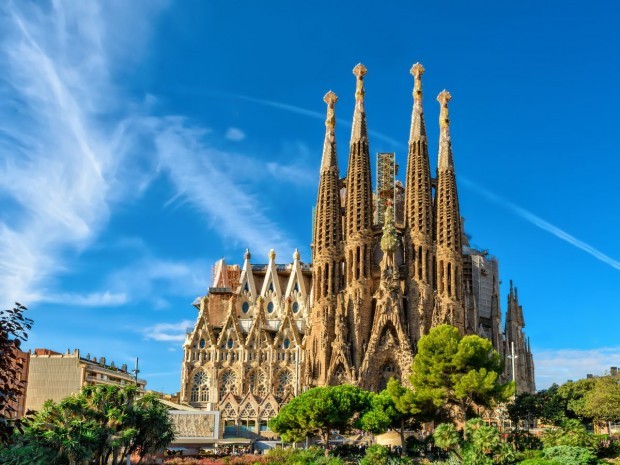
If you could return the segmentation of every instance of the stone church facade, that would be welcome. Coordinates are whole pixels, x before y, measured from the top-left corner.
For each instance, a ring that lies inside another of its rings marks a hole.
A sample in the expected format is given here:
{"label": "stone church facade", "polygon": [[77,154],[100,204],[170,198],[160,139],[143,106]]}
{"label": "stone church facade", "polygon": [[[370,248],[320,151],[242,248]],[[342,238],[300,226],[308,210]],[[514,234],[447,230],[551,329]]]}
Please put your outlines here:
{"label": "stone church facade", "polygon": [[[267,264],[252,264],[250,251],[246,251],[243,268],[218,261],[209,293],[195,302],[199,310],[198,318],[184,345],[181,393],[181,401],[199,408],[220,410],[226,433],[269,436],[267,422],[290,398],[308,387],[349,383],[380,391],[391,377],[407,378],[419,339],[433,327],[446,322],[455,326],[464,334],[477,334],[489,338],[506,361],[505,379],[516,379],[518,392],[535,391],[533,358],[523,330],[525,324],[516,289],[511,285],[505,327],[502,332],[497,262],[468,247],[460,212],[450,132],[449,103],[451,96],[446,90],[438,94],[440,132],[436,175],[432,178],[422,100],[422,66],[416,63],[410,71],[414,78],[413,103],[404,191],[401,183],[394,180],[400,195],[386,200],[372,191],[369,142],[364,103],[366,68],[360,64],[352,70],[356,78],[355,104],[346,177],[341,178],[336,155],[335,116],[336,94],[326,93],[327,117],[312,238],[312,264],[303,263],[297,250],[291,264],[277,264],[275,251],[270,252]],[[384,218],[383,224],[375,224],[374,218]]]}

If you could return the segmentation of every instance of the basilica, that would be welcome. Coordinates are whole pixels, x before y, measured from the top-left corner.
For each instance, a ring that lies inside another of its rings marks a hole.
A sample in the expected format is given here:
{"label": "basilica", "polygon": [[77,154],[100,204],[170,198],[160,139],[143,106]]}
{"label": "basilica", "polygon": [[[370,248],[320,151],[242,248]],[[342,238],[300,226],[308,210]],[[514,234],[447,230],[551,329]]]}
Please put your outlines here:
{"label": "basilica", "polygon": [[199,315],[183,346],[181,401],[196,408],[220,411],[225,435],[270,436],[268,420],[277,414],[278,408],[307,387],[350,383],[375,391],[383,389],[390,378],[397,377],[406,383],[419,339],[435,326],[448,322],[465,334],[477,334],[489,339],[506,362],[505,380],[515,380],[517,392],[535,392],[533,359],[524,329],[525,323],[516,287],[510,283],[506,315],[501,324],[499,259],[470,246],[463,230],[451,143],[449,109],[450,93],[445,90],[438,95],[440,133],[436,174],[432,176],[423,108],[422,65],[416,63],[410,71],[414,78],[413,104],[404,183],[396,180],[397,167],[393,153],[377,153],[377,180],[374,192],[371,180],[371,160],[364,102],[366,68],[360,63],[352,70],[356,80],[355,103],[346,177],[341,175],[337,160],[335,127],[337,95],[329,91],[325,96],[326,109],[325,134],[313,221],[311,263],[303,262],[298,251],[282,265],[272,249],[265,263],[254,263],[250,251],[246,251],[242,266],[217,262],[207,295],[194,301]]}

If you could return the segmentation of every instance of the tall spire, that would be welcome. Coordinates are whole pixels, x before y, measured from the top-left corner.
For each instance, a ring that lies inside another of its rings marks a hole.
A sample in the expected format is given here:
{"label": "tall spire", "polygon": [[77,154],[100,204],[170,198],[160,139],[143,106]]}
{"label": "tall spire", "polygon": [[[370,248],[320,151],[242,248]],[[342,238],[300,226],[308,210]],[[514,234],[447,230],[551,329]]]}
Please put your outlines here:
{"label": "tall spire", "polygon": [[405,197],[406,254],[408,265],[408,278],[416,284],[409,285],[409,301],[417,302],[417,312],[409,312],[409,329],[412,339],[416,340],[430,329],[432,317],[433,246],[433,229],[432,190],[427,138],[422,103],[422,76],[425,70],[419,62],[412,66],[410,72],[414,78],[413,102],[406,174]]}
{"label": "tall spire", "polygon": [[311,328],[308,337],[307,347],[309,356],[308,374],[311,384],[325,384],[331,355],[331,345],[327,341],[334,340],[334,320],[336,312],[336,297],[340,290],[342,271],[342,212],[340,200],[340,183],[336,149],[335,130],[335,104],[338,97],[331,91],[324,96],[324,101],[327,105],[326,130],[322,157],[316,209],[315,224],[312,251],[313,258],[312,277],[313,288],[312,290],[314,310]]}
{"label": "tall spire", "polygon": [[370,161],[364,104],[364,97],[365,93],[363,79],[367,72],[366,66],[359,64],[353,68],[353,73],[356,77],[356,89],[355,96],[356,100],[353,121],[347,177],[346,208],[346,233],[347,239],[359,232],[370,232],[372,225],[372,195]]}
{"label": "tall spire", "polygon": [[367,345],[372,323],[371,310],[371,290],[367,283],[371,276],[372,269],[373,221],[373,207],[370,160],[364,103],[365,92],[363,79],[367,72],[365,65],[359,64],[352,70],[356,78],[355,106],[349,150],[349,156],[346,183],[345,214],[345,236],[344,251],[346,284],[345,303],[348,313],[349,332],[351,339],[351,355],[354,367],[358,370],[361,365],[365,345]]}
{"label": "tall spire", "polygon": [[445,90],[438,95],[437,99],[440,104],[440,115],[439,119],[440,129],[436,205],[437,211],[437,246],[443,246],[461,254],[461,222],[451,143],[450,134],[450,123],[448,111],[448,103],[451,99],[450,93]]}
{"label": "tall spire", "polygon": [[363,64],[359,63],[353,68],[353,73],[356,77],[355,108],[352,127],[351,143],[362,140],[367,139],[367,128],[364,104],[365,89],[364,88],[364,77],[367,73],[367,69]]}
{"label": "tall spire", "polygon": [[330,255],[336,253],[342,239],[339,180],[339,172],[337,162],[337,157],[335,133],[335,104],[338,99],[335,93],[329,91],[324,97],[324,101],[327,105],[326,130],[322,157],[320,178],[316,210],[316,221],[314,242],[313,259],[315,263],[324,252]]}
{"label": "tall spire", "polygon": [[450,93],[444,90],[439,95],[437,99],[440,104],[440,131],[439,156],[437,174],[437,191],[435,200],[436,216],[436,249],[437,271],[436,279],[438,294],[441,300],[435,320],[436,323],[449,323],[464,331],[463,286],[463,268],[461,222],[451,144],[449,128],[448,103],[451,98]]}

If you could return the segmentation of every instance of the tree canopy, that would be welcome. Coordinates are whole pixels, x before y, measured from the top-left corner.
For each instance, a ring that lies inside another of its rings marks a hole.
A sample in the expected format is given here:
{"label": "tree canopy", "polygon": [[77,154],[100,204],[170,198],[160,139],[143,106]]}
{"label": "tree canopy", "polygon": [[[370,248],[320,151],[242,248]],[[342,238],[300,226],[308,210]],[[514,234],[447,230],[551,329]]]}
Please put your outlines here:
{"label": "tree canopy", "polygon": [[447,325],[440,325],[421,338],[418,344],[418,352],[415,356],[410,380],[414,390],[421,400],[432,402],[437,409],[446,409],[457,421],[465,423],[469,410],[475,405],[481,407],[490,407],[496,402],[507,400],[513,391],[513,383],[500,383],[499,377],[504,368],[499,355],[492,347],[492,342],[476,335],[461,336],[457,328]]}
{"label": "tree canopy", "polygon": [[18,436],[18,441],[9,449],[0,454],[0,462],[13,465],[73,464],[120,464],[128,454],[137,453],[141,458],[164,447],[174,439],[173,427],[166,408],[152,393],[138,398],[135,386],[125,387],[99,385],[84,387],[80,394],[68,397],[57,403],[52,401],[46,402],[41,410],[25,419],[23,434]]}
{"label": "tree canopy", "polygon": [[331,429],[344,433],[352,427],[355,421],[359,419],[371,406],[371,393],[350,385],[341,385],[337,386],[315,387],[294,398],[279,411],[278,415],[270,420],[270,428],[281,435],[282,439],[288,442],[299,442],[308,436],[317,435],[327,446]]}
{"label": "tree canopy", "polygon": [[14,428],[19,424],[13,419],[17,399],[25,387],[19,379],[18,374],[22,368],[23,361],[17,356],[17,352],[20,348],[22,342],[27,340],[28,332],[32,326],[33,321],[25,316],[26,307],[16,302],[14,307],[0,312],[0,446],[10,441],[12,437]]}

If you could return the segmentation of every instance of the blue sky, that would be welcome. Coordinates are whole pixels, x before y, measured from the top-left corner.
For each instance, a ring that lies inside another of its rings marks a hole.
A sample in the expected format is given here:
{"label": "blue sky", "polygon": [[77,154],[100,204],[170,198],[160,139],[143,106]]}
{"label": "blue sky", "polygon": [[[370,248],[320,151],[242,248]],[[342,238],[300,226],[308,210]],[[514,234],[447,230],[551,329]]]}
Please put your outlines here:
{"label": "blue sky", "polygon": [[345,172],[354,94],[353,66],[360,61],[367,65],[366,104],[371,152],[395,151],[404,175],[413,80],[408,71],[416,60],[424,64],[424,101],[433,167],[437,151],[438,92],[445,88],[451,92],[451,127],[462,214],[473,243],[499,256],[504,300],[510,278],[516,282],[533,346],[539,388],[620,365],[620,316],[616,291],[620,275],[617,109],[620,105],[618,7],[614,2],[388,2],[95,1],[7,2],[0,9],[0,300],[5,308],[16,300],[28,306],[35,323],[27,348],[76,349],[125,364],[138,356],[150,388],[170,392],[179,390],[183,334],[197,317],[191,301],[207,291],[213,262],[224,256],[229,263],[240,263],[248,246],[255,262],[265,261],[270,247],[276,248],[279,263],[291,261],[295,246],[308,262],[312,206],[315,201],[323,134],[324,94],[330,89],[337,93],[337,134],[341,172]]}

